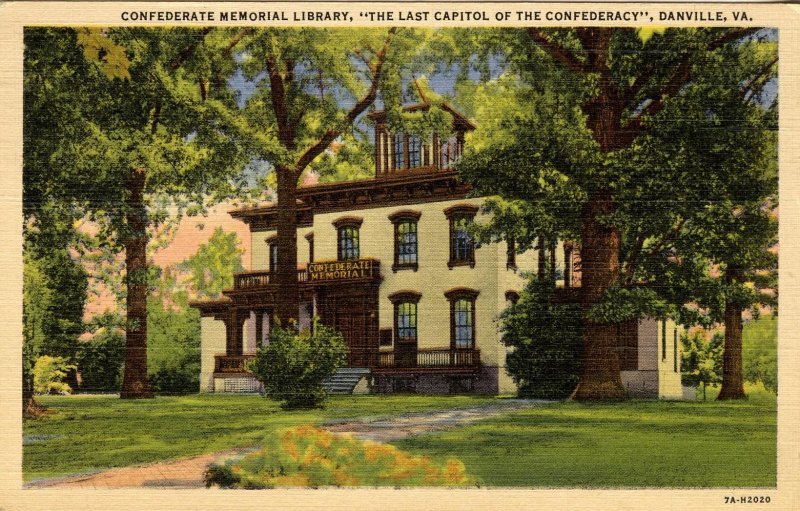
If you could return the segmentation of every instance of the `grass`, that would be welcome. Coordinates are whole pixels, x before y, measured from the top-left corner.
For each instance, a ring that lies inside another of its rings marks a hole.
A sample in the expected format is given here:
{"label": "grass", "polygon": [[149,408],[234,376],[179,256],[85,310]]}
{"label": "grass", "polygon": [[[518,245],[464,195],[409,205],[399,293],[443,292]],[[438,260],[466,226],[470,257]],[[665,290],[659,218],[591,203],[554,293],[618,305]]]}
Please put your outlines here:
{"label": "grass", "polygon": [[176,397],[158,397],[152,400],[124,401],[115,396],[76,395],[72,396],[40,396],[36,400],[49,407],[50,413],[41,419],[24,421],[23,471],[25,480],[92,471],[157,461],[258,444],[271,431],[301,424],[312,424],[363,417],[389,416],[421,411],[471,406],[493,400],[487,397],[450,396],[332,396],[325,410],[283,411],[277,403],[254,395],[199,395]]}
{"label": "grass", "polygon": [[[776,483],[776,396],[760,387],[748,386],[749,399],[742,402],[704,402],[633,401],[601,404],[557,403],[498,416],[445,432],[416,436],[392,443],[411,453],[429,456],[437,463],[453,457],[465,463],[467,472],[485,486],[564,487],[774,487]],[[44,396],[40,399],[52,412],[43,418],[23,423],[25,437],[23,468],[25,480],[131,465],[259,444],[268,433],[287,427],[363,417],[391,416],[405,413],[470,406],[497,399],[460,396],[339,396],[332,398],[325,410],[285,412],[274,402],[252,395],[200,395],[127,402],[112,396],[77,396]],[[717,391],[709,388],[710,401]]]}
{"label": "grass", "polygon": [[410,452],[438,457],[456,457],[464,463],[469,474],[477,477],[484,486],[561,487],[774,487],[776,483],[776,399],[774,394],[751,386],[748,401],[723,403],[636,401],[600,404],[562,403],[512,413],[442,433],[413,437],[392,443]]}

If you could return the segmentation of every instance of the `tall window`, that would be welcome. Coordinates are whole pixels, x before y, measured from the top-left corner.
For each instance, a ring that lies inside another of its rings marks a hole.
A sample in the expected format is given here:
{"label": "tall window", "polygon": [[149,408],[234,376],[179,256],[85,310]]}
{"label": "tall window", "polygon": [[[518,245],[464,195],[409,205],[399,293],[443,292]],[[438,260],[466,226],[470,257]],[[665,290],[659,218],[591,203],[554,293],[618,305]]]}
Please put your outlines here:
{"label": "tall window", "polygon": [[450,255],[448,267],[468,265],[474,267],[475,262],[474,257],[474,241],[469,231],[469,227],[473,220],[478,210],[477,206],[464,205],[462,206],[456,206],[446,209],[444,214],[449,218],[450,224]]}
{"label": "tall window", "polygon": [[413,211],[401,211],[390,216],[389,219],[394,225],[394,233],[395,245],[393,271],[404,269],[411,269],[416,270],[418,267],[418,223],[421,213]]}
{"label": "tall window", "polygon": [[400,343],[417,343],[417,326],[418,322],[417,307],[422,294],[411,291],[402,291],[390,295],[389,298],[394,304],[394,331],[395,342]]}
{"label": "tall window", "polygon": [[458,288],[444,293],[451,305],[451,348],[460,349],[465,349],[474,348],[476,344],[475,333],[475,303],[478,292],[472,289]]}
{"label": "tall window", "polygon": [[679,370],[678,359],[678,330],[676,327],[673,331],[673,369],[676,374]]}
{"label": "tall window", "polygon": [[453,136],[442,143],[440,147],[440,167],[446,169],[452,167],[460,158],[463,148],[463,141],[460,136]]}
{"label": "tall window", "polygon": [[515,239],[512,237],[507,240],[507,269],[517,270],[516,257],[516,246]]}
{"label": "tall window", "polygon": [[277,236],[274,235],[266,240],[268,247],[268,266],[270,272],[275,272],[277,268],[278,249]]}
{"label": "tall window", "polygon": [[338,260],[343,261],[359,259],[360,255],[360,246],[359,231],[363,219],[347,217],[335,221],[333,224],[336,228],[338,232],[337,236]]}
{"label": "tall window", "polygon": [[277,269],[278,253],[278,245],[276,242],[269,245],[270,251],[269,270],[274,273]]}
{"label": "tall window", "polygon": [[394,136],[393,152],[394,156],[394,169],[401,169],[405,168],[405,150],[404,135],[398,134]]}
{"label": "tall window", "polygon": [[401,302],[396,305],[396,310],[397,332],[396,338],[401,341],[415,339],[417,338],[417,304],[413,302]]}
{"label": "tall window", "polygon": [[420,138],[416,136],[408,136],[408,167],[411,168],[420,167],[422,164],[422,147]]}
{"label": "tall window", "polygon": [[313,233],[308,233],[305,237],[308,242],[309,254],[309,263],[314,262],[314,237]]}

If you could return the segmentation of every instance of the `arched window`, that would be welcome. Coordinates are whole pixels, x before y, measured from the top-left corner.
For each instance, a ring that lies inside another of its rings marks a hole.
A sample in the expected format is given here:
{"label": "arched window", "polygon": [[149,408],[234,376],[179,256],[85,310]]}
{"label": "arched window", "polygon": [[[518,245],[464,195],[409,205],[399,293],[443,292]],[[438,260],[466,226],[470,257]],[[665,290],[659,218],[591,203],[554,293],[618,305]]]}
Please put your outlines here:
{"label": "arched window", "polygon": [[360,259],[360,243],[359,232],[361,224],[363,220],[359,218],[346,217],[335,221],[333,223],[337,230],[337,246],[338,260],[343,261]]}
{"label": "arched window", "polygon": [[389,298],[394,305],[394,334],[395,342],[407,344],[417,344],[417,325],[418,321],[417,306],[422,294],[411,291],[402,291],[390,295]]}
{"label": "arched window", "polygon": [[505,297],[506,301],[511,303],[512,305],[516,305],[519,299],[519,293],[513,290],[509,290],[505,292]]}
{"label": "arched window", "polygon": [[473,238],[469,231],[469,227],[473,220],[478,210],[478,206],[468,205],[457,205],[443,211],[448,218],[450,223],[450,257],[448,263],[448,267],[452,269],[455,266],[461,266],[468,265],[473,268],[475,264],[474,253],[475,248]]}
{"label": "arched window", "polygon": [[394,225],[394,263],[392,268],[394,272],[401,269],[412,269],[416,271],[418,267],[418,223],[421,213],[413,211],[402,211],[391,215],[389,218]]}
{"label": "arched window", "polygon": [[456,288],[445,293],[445,297],[450,301],[451,317],[451,348],[458,349],[474,349],[476,345],[475,303],[479,292],[475,290],[464,288]]}

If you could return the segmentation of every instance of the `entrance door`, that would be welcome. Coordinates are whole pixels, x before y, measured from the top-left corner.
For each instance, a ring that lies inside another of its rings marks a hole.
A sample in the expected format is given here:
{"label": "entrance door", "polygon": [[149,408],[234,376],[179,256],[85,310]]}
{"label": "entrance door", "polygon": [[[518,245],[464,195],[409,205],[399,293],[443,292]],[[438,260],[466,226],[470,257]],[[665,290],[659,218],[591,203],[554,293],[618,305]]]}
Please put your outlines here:
{"label": "entrance door", "polygon": [[328,288],[321,290],[318,296],[318,302],[320,313],[324,323],[332,326],[343,335],[348,347],[348,357],[347,364],[351,367],[372,367],[377,363],[378,337],[377,288],[360,286],[343,286],[339,288]]}

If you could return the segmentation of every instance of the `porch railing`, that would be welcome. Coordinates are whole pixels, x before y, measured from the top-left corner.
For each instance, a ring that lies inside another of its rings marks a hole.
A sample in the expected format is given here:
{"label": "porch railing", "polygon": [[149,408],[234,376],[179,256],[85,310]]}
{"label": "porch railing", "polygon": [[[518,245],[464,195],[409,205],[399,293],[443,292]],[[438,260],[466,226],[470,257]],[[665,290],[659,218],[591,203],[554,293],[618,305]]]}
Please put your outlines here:
{"label": "porch railing", "polygon": [[253,360],[256,356],[253,354],[247,354],[243,355],[215,355],[215,373],[244,373],[248,372],[246,366],[248,361]]}
{"label": "porch railing", "polygon": [[[234,289],[239,290],[256,289],[265,287],[274,282],[274,276],[273,272],[267,271],[255,271],[253,272],[245,272],[234,275]],[[299,282],[303,282],[307,281],[307,273],[305,269],[297,269],[297,278]]]}
{"label": "porch railing", "polygon": [[480,350],[476,349],[462,348],[453,349],[449,348],[422,348],[416,350],[416,353],[398,353],[394,351],[383,351],[378,354],[378,368],[474,368],[480,366]]}

